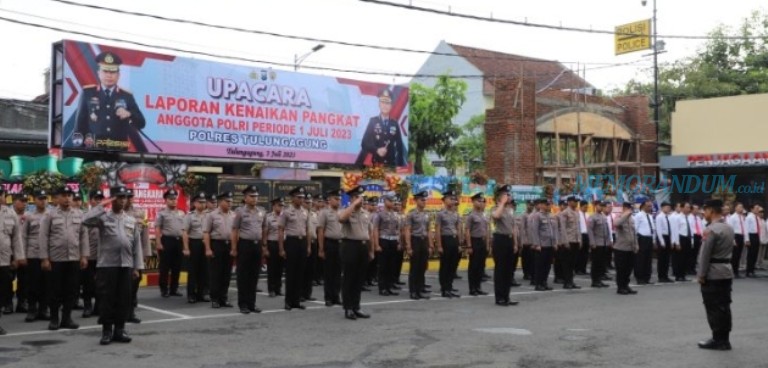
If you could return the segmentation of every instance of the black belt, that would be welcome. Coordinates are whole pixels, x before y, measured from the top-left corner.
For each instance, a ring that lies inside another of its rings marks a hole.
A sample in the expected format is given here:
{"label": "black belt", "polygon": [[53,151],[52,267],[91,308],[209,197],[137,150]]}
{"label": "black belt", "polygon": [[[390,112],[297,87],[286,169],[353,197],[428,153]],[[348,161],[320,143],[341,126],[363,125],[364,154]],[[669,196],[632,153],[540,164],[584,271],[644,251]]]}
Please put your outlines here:
{"label": "black belt", "polygon": [[495,236],[499,236],[511,238],[514,236],[510,234],[494,233],[492,234]]}
{"label": "black belt", "polygon": [[180,236],[176,236],[162,235],[163,238],[172,238],[176,240],[181,240],[182,237]]}
{"label": "black belt", "polygon": [[260,240],[256,240],[241,238],[238,240],[249,242],[258,243],[262,241]]}
{"label": "black belt", "polygon": [[286,239],[294,239],[303,240],[307,237],[305,236],[286,236]]}
{"label": "black belt", "polygon": [[710,261],[711,264],[715,264],[719,263],[726,264],[731,262],[731,259],[723,259],[711,258]]}
{"label": "black belt", "polygon": [[459,238],[458,237],[457,235],[442,235],[441,233],[441,237],[455,238]]}
{"label": "black belt", "polygon": [[213,242],[218,242],[228,244],[230,244],[231,240],[212,239]]}
{"label": "black belt", "polygon": [[425,236],[421,236],[411,235],[412,240],[413,239],[425,240],[428,238]]}
{"label": "black belt", "polygon": [[324,237],[325,242],[329,242],[340,243],[344,240],[340,239],[326,238],[325,238]]}
{"label": "black belt", "polygon": [[366,244],[370,241],[368,240],[359,240],[349,239],[345,239],[345,241],[355,243]]}

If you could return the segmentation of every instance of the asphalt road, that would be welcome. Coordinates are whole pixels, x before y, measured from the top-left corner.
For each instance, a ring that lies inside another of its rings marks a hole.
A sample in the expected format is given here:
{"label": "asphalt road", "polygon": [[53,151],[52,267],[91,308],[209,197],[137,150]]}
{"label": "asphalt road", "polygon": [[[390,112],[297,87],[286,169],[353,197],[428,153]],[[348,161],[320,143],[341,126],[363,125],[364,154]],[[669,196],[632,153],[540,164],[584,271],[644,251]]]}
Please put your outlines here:
{"label": "asphalt road", "polygon": [[[266,311],[261,314],[242,315],[231,309],[211,309],[208,304],[188,305],[185,298],[162,299],[156,288],[143,288],[140,296],[142,324],[127,326],[134,340],[131,344],[98,345],[101,330],[94,319],[75,319],[82,326],[80,330],[48,332],[46,322],[24,323],[21,314],[4,315],[0,322],[10,335],[0,337],[0,367],[193,367],[216,368],[293,367],[518,367],[524,368],[599,367],[768,367],[765,343],[768,339],[768,276],[762,272],[763,279],[736,280],[733,298],[734,331],[732,335],[733,352],[699,351],[695,342],[710,335],[697,283],[637,287],[639,295],[619,296],[614,288],[571,291],[535,292],[528,285],[513,289],[513,298],[521,303],[513,307],[495,307],[492,296],[446,300],[435,296],[430,301],[410,301],[402,294],[396,297],[381,297],[374,293],[363,293],[364,309],[372,314],[371,320],[345,321],[341,308],[309,302],[307,311],[283,311],[281,298],[257,297],[257,304]],[[466,295],[466,277],[456,283]],[[437,290],[437,281],[431,273],[428,280]],[[590,285],[584,277],[576,281],[583,286]],[[316,287],[314,296],[322,298],[322,290]],[[492,285],[486,282],[484,288],[492,291]],[[233,288],[231,298],[237,298]]]}

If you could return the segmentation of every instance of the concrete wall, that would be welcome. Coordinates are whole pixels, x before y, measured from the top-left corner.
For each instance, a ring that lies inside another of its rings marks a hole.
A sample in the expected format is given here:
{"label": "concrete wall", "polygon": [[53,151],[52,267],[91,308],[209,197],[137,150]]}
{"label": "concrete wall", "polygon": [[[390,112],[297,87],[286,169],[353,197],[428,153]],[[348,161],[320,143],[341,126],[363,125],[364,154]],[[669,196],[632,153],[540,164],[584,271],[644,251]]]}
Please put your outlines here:
{"label": "concrete wall", "polygon": [[725,153],[766,151],[768,147],[768,94],[759,94],[696,100],[682,101],[677,102],[675,111],[672,115],[671,131],[672,155],[708,154]]}

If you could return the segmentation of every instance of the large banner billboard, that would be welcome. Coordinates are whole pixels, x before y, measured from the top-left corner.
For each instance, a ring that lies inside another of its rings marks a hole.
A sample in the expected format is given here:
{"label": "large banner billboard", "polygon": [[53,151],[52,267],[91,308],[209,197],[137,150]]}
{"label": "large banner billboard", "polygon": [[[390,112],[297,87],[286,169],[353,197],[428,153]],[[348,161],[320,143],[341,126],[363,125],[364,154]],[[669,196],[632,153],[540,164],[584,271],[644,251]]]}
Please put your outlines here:
{"label": "large banner billboard", "polygon": [[365,165],[407,166],[408,148],[408,88],[339,78],[187,58],[74,41],[63,41],[62,96],[62,125],[60,143],[64,150],[135,152],[188,156],[333,163]]}

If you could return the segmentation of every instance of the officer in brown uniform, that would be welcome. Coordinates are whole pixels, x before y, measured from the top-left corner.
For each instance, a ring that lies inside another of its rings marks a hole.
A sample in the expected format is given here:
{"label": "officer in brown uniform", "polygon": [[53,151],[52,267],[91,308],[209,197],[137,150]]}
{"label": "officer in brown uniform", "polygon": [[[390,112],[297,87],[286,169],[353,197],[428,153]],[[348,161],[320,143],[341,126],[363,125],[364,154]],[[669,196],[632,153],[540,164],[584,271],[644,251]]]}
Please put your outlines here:
{"label": "officer in brown uniform", "polygon": [[266,223],[264,236],[267,241],[267,280],[269,297],[282,296],[282,281],[284,266],[284,260],[280,254],[278,236],[279,236],[278,223],[279,218],[283,209],[283,198],[279,197],[271,200],[272,211],[266,215]]}
{"label": "officer in brown uniform", "polygon": [[[398,248],[398,252],[396,256],[397,261],[397,267],[396,272],[394,276],[395,282],[393,288],[396,290],[401,290],[401,286],[405,285],[405,283],[401,281],[402,267],[404,262],[405,248],[404,232],[401,231],[401,234]],[[405,221],[404,206],[403,208],[402,199],[400,196],[396,196],[394,200],[394,211],[398,214],[401,224],[401,229],[403,229]]]}
{"label": "officer in brown uniform", "polygon": [[[15,294],[17,301],[15,313],[26,313],[28,308],[27,298],[26,271],[26,267],[16,267],[12,272],[12,280],[16,279],[16,287]],[[27,212],[28,196],[26,192],[21,192],[13,195],[13,209],[20,221],[21,227],[25,223]],[[12,298],[10,298],[5,313],[14,313]],[[13,283],[11,282],[6,285],[9,294],[14,296]]]}
{"label": "officer in brown uniform", "polygon": [[[135,223],[139,230],[140,238],[140,245],[142,250],[143,262],[145,265],[152,252],[149,237],[149,230],[147,220],[147,215],[145,210],[138,208],[133,205],[133,199],[136,193],[131,189],[127,189],[126,203],[123,211],[135,219]],[[132,298],[131,296],[132,305],[127,322],[132,323],[140,323],[141,321],[136,314],[136,309],[138,305],[138,292],[142,278],[143,268],[136,271],[140,276],[132,279]]]}
{"label": "officer in brown uniform", "polygon": [[[84,303],[84,307],[82,315],[83,318],[89,318],[93,315],[98,313],[98,300],[96,292],[96,282],[95,277],[98,251],[100,239],[100,235],[98,227],[88,228],[89,238],[89,244],[88,267],[81,272],[82,296]],[[89,193],[89,204],[90,208],[96,207],[104,198],[104,193],[100,190],[96,190]]]}
{"label": "officer in brown uniform", "polygon": [[589,219],[587,226],[588,230],[589,244],[591,248],[591,270],[592,288],[598,288],[609,287],[602,282],[602,278],[606,271],[607,251],[612,245],[610,225],[606,216],[603,212],[603,203],[599,201],[594,201],[595,213]]}
{"label": "officer in brown uniform", "polygon": [[206,210],[205,211],[206,213],[210,213],[218,208],[218,205],[217,194],[211,194],[207,196]]}
{"label": "officer in brown uniform", "polygon": [[535,260],[534,253],[531,247],[531,237],[529,231],[529,220],[531,215],[535,213],[535,201],[529,199],[526,203],[526,211],[520,216],[521,220],[519,227],[521,234],[522,249],[520,249],[520,254],[523,273],[523,280],[529,280],[531,285],[535,286]]}
{"label": "officer in brown uniform", "polygon": [[22,226],[22,242],[25,252],[27,263],[25,272],[27,291],[28,311],[24,322],[32,322],[36,320],[49,320],[48,309],[48,304],[46,301],[46,292],[47,272],[43,272],[41,265],[39,240],[40,236],[40,224],[47,211],[48,193],[44,190],[35,190],[32,195],[35,199],[35,210],[26,214],[24,222]]}
{"label": "officer in brown uniform", "polygon": [[699,269],[697,275],[697,280],[701,286],[701,292],[707,315],[708,322],[712,332],[712,338],[706,341],[699,342],[698,346],[703,349],[718,350],[731,350],[729,336],[732,328],[731,301],[732,283],[734,274],[730,263],[735,242],[734,229],[722,220],[722,200],[710,200],[704,204],[704,215],[708,225],[704,233],[704,239],[699,252],[698,259]]}
{"label": "officer in brown uniform", "polygon": [[51,272],[48,290],[51,317],[49,325],[49,330],[68,329],[76,329],[80,326],[75,324],[71,317],[71,312],[78,294],[80,270],[88,267],[89,248],[88,231],[83,225],[83,211],[71,207],[73,192],[71,188],[65,186],[58,191],[59,206],[49,211],[41,221],[40,230],[40,257],[42,261],[42,269]]}
{"label": "officer in brown uniform", "polygon": [[183,211],[177,209],[178,197],[178,193],[175,189],[170,189],[164,193],[163,197],[166,201],[167,208],[157,214],[155,222],[155,234],[160,236],[156,238],[156,247],[159,258],[159,285],[162,297],[175,296],[184,296],[178,290],[182,259],[182,253],[183,247],[182,236],[184,219],[184,215]]}
{"label": "officer in brown uniform", "polygon": [[217,196],[219,207],[208,214],[204,220],[202,230],[206,256],[210,258],[209,270],[210,274],[210,298],[212,302],[212,308],[230,308],[234,306],[228,302],[228,293],[231,277],[231,254],[232,248],[231,237],[235,214],[230,208],[234,197],[233,192],[225,192]]}
{"label": "officer in brown uniform", "polygon": [[401,229],[401,222],[399,216],[394,210],[394,195],[386,195],[384,198],[384,208],[373,216],[373,223],[372,238],[375,243],[375,248],[378,255],[378,282],[379,294],[383,296],[391,296],[400,294],[394,289],[394,278],[397,267],[397,251],[399,244]]}
{"label": "officer in brown uniform", "polygon": [[262,312],[256,305],[256,291],[261,263],[262,252],[266,252],[266,242],[263,236],[267,210],[257,204],[259,194],[256,186],[250,185],[243,190],[245,205],[235,210],[235,218],[232,229],[232,244],[237,244],[232,250],[231,255],[236,259],[237,271],[238,304],[241,313],[245,314]]}
{"label": "officer in brown uniform", "polygon": [[515,305],[519,303],[515,301],[510,301],[509,296],[511,285],[513,263],[515,259],[514,255],[517,251],[517,231],[515,222],[514,213],[508,204],[512,199],[509,192],[511,188],[507,185],[503,185],[497,189],[496,195],[497,201],[496,207],[492,211],[492,216],[495,227],[493,235],[492,246],[492,252],[495,266],[494,269],[494,285],[496,305],[503,306]]}
{"label": "officer in brown uniform", "polygon": [[[6,206],[3,199],[0,203],[0,285],[4,285],[12,282],[11,274],[12,276],[11,266],[16,267],[27,265],[22,240],[22,231],[20,222],[14,211]],[[5,292],[0,292],[0,305],[6,305],[10,300],[11,295]],[[4,188],[0,184],[0,198],[4,199]],[[6,331],[0,326],[0,335],[5,335]]]}
{"label": "officer in brown uniform", "polygon": [[484,266],[490,248],[489,225],[489,221],[484,212],[486,204],[486,200],[483,193],[481,192],[472,196],[473,209],[471,213],[467,215],[464,234],[466,238],[467,251],[469,255],[469,263],[468,278],[470,295],[474,296],[483,295],[487,295],[487,292],[483,291],[481,287]]}
{"label": "officer in brown uniform", "polygon": [[368,314],[360,310],[360,302],[366,266],[373,259],[374,251],[373,244],[370,239],[371,215],[362,209],[364,189],[358,186],[347,192],[351,202],[347,208],[339,212],[339,220],[342,224],[344,239],[340,250],[340,254],[343,272],[342,299],[346,318],[352,320],[360,318],[371,318]]}
{"label": "officer in brown uniform", "polygon": [[315,201],[319,196],[306,193],[304,205],[308,215],[309,226],[307,234],[310,241],[310,246],[304,267],[303,278],[301,286],[301,302],[310,301],[314,301],[317,299],[312,297],[314,276],[316,271],[318,250],[317,234],[318,218],[318,214],[315,208]]}
{"label": "officer in brown uniform", "polygon": [[328,206],[319,213],[318,222],[319,257],[324,260],[324,297],[326,306],[341,305],[341,300],[340,296],[341,288],[341,277],[342,271],[341,267],[340,248],[345,235],[342,232],[342,226],[339,220],[339,215],[342,192],[341,190],[333,190],[326,193]]}
{"label": "officer in brown uniform", "polygon": [[616,240],[613,248],[613,252],[616,271],[617,294],[624,295],[636,294],[637,292],[629,287],[629,282],[635,262],[635,255],[639,250],[637,235],[634,222],[632,202],[623,202],[623,213],[615,220],[616,232]]}
{"label": "officer in brown uniform", "polygon": [[[323,286],[324,264],[324,259],[319,257],[319,234],[314,243],[312,252],[315,256],[314,270],[314,274],[312,278],[312,286]],[[318,194],[314,203],[313,211],[316,215],[316,219],[319,219],[319,215],[327,205],[328,200],[326,195],[322,194]],[[317,221],[315,224],[315,232],[317,229]]]}
{"label": "officer in brown uniform", "polygon": [[563,234],[564,244],[559,248],[558,253],[562,270],[563,285],[564,289],[580,289],[580,286],[574,285],[574,269],[577,255],[581,245],[581,235],[579,217],[577,210],[579,202],[575,196],[568,196],[567,201],[568,207],[563,211],[559,213],[560,223],[561,230]]}
{"label": "officer in brown uniform", "polygon": [[429,256],[431,252],[432,238],[430,231],[430,215],[425,211],[426,201],[429,192],[424,191],[413,194],[417,206],[408,214],[403,228],[405,241],[405,247],[410,261],[409,280],[408,285],[410,293],[410,298],[415,300],[422,299],[430,299],[429,295],[424,292],[425,282],[425,271],[426,273],[425,261]]}
{"label": "officer in brown uniform", "polygon": [[309,212],[302,207],[306,194],[304,187],[296,187],[289,192],[292,201],[291,205],[284,209],[278,221],[278,237],[280,254],[286,261],[286,282],[285,309],[290,310],[294,308],[307,309],[300,302],[304,277],[304,268],[308,254],[311,249],[310,239],[307,234],[309,226]]}
{"label": "officer in brown uniform", "polygon": [[205,302],[211,302],[208,296],[209,284],[208,259],[206,256],[205,246],[203,240],[203,224],[207,215],[205,211],[206,209],[206,196],[205,192],[200,192],[191,199],[195,209],[189,212],[184,218],[183,231],[183,254],[188,258],[187,269],[188,274],[187,279],[187,293],[188,303]]}
{"label": "officer in brown uniform", "polygon": [[535,291],[548,291],[553,289],[548,284],[548,279],[551,268],[555,250],[560,242],[559,238],[561,234],[559,227],[558,220],[551,212],[551,203],[546,199],[539,199],[536,203],[536,211],[529,216],[528,226],[532,249],[534,253],[536,263],[534,268],[535,272],[534,279],[536,287]]}
{"label": "officer in brown uniform", "polygon": [[443,198],[444,208],[437,214],[435,224],[436,243],[437,251],[440,256],[439,280],[441,288],[441,296],[445,298],[458,298],[461,296],[453,291],[453,282],[456,271],[455,267],[458,263],[456,261],[459,257],[459,247],[461,236],[461,218],[456,209],[458,194],[455,190],[449,190],[442,193]]}

